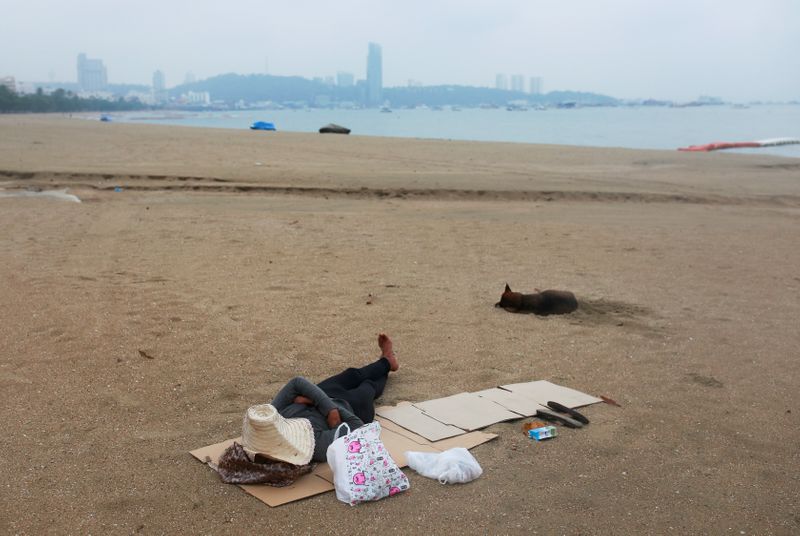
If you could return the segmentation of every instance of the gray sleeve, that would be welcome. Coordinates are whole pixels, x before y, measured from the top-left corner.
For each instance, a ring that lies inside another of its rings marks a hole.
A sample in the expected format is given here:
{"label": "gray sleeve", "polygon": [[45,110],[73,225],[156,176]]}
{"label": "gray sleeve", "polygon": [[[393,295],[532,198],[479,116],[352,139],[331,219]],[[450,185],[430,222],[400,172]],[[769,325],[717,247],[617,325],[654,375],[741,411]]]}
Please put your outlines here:
{"label": "gray sleeve", "polygon": [[352,431],[364,425],[363,421],[353,413],[344,408],[339,407],[340,416],[343,422],[347,423]]}
{"label": "gray sleeve", "polygon": [[309,398],[314,404],[322,415],[325,416],[333,409],[338,408],[335,404],[319,387],[303,377],[294,377],[278,392],[271,404],[279,411],[294,403],[294,398],[299,395]]}
{"label": "gray sleeve", "polygon": [[[336,431],[335,428],[322,431],[317,434],[315,438],[315,446],[313,460],[319,462],[323,462],[327,461],[327,449],[334,440]],[[338,407],[342,421],[348,424],[351,431],[359,428],[364,425],[363,421],[345,408]]]}

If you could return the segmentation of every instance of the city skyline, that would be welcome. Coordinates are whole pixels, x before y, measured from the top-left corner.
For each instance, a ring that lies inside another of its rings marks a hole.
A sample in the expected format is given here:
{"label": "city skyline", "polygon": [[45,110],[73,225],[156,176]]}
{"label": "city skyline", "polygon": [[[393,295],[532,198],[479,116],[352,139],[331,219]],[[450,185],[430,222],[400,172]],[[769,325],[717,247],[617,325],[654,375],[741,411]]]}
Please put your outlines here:
{"label": "city skyline", "polygon": [[[352,87],[357,81],[366,83],[367,92],[366,101],[371,104],[380,104],[382,100],[382,48],[380,44],[369,42],[368,48],[365,79],[357,79],[354,74],[342,71],[337,71],[336,75],[314,76],[313,80],[342,87]],[[107,70],[101,58],[89,59],[84,52],[78,54],[77,63],[77,82],[81,89],[90,92],[104,90],[109,83],[107,79]],[[525,76],[521,74],[510,75],[511,82],[509,87],[505,74],[497,74],[494,88],[499,89],[537,94],[541,94],[541,77],[529,77],[529,89],[525,85]],[[156,69],[153,73],[151,86],[155,93],[162,93],[168,89],[165,74],[162,70]],[[187,72],[184,78],[183,85],[195,82],[193,73]],[[407,86],[422,86],[421,82],[409,78]],[[266,61],[264,74],[269,74]],[[177,87],[182,83],[177,83],[171,87]]]}
{"label": "city skyline", "polygon": [[[190,5],[157,4],[150,0],[111,6],[99,0],[86,0],[75,6],[47,0],[15,4],[0,22],[0,47],[14,52],[0,57],[0,76],[13,76],[20,81],[75,81],[75,56],[81,52],[104,61],[109,83],[150,84],[154,70],[161,70],[174,85],[191,72],[198,80],[230,72],[246,74],[265,72],[281,76],[335,77],[338,72],[353,73],[356,80],[366,79],[363,48],[370,42],[379,43],[383,50],[382,87],[406,86],[409,80],[429,86],[446,84],[493,87],[496,72],[546,79],[548,90],[565,89],[596,92],[623,98],[657,98],[688,100],[703,94],[718,95],[727,100],[796,100],[800,95],[800,3],[784,0],[767,0],[757,4],[736,0],[678,0],[643,3],[632,0],[610,0],[602,5],[580,0],[551,5],[544,2],[449,0],[428,3],[411,0],[400,9],[354,0],[316,6],[266,6],[254,0],[235,0],[229,9],[219,11],[214,3],[202,0]],[[261,32],[252,31],[251,21],[262,18],[268,22]],[[335,40],[324,37],[326,28],[337,28]]]}

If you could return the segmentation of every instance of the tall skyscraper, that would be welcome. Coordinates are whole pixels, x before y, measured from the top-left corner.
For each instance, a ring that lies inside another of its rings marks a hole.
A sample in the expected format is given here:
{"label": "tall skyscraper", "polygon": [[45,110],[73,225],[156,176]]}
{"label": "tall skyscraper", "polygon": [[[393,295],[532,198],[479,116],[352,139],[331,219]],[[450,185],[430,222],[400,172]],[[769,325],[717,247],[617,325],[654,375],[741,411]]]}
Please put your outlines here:
{"label": "tall skyscraper", "polygon": [[522,74],[511,75],[511,90],[513,91],[524,92],[524,78]]}
{"label": "tall skyscraper", "polygon": [[153,75],[152,84],[153,86],[153,90],[157,92],[165,90],[165,77],[163,72],[159,70],[156,70]]}
{"label": "tall skyscraper", "polygon": [[495,88],[501,90],[507,90],[508,88],[507,78],[505,74],[498,74],[497,73],[496,78]]}
{"label": "tall skyscraper", "polygon": [[542,93],[542,77],[530,77],[529,82],[529,92],[532,94],[538,95]]}
{"label": "tall skyscraper", "polygon": [[165,76],[163,72],[159,70],[154,72],[152,81],[153,87],[153,96],[156,102],[162,102],[167,100],[168,95],[166,91]]}
{"label": "tall skyscraper", "polygon": [[382,51],[381,46],[375,43],[369,43],[368,49],[367,66],[367,105],[374,106],[382,104]]}
{"label": "tall skyscraper", "polygon": [[84,91],[97,91],[104,90],[107,85],[107,71],[101,59],[91,59],[87,58],[85,53],[78,54],[77,63],[78,84]]}

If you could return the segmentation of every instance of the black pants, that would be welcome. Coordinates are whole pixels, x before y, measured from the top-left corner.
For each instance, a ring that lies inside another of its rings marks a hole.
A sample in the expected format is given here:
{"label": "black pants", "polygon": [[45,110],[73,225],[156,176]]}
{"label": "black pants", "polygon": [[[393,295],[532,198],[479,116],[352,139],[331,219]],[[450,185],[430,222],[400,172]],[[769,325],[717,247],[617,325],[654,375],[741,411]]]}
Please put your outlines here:
{"label": "black pants", "polygon": [[374,421],[374,401],[381,396],[387,381],[390,368],[388,360],[382,357],[375,362],[361,368],[349,368],[344,371],[321,382],[317,385],[330,397],[344,400],[349,403],[355,413],[365,424]]}

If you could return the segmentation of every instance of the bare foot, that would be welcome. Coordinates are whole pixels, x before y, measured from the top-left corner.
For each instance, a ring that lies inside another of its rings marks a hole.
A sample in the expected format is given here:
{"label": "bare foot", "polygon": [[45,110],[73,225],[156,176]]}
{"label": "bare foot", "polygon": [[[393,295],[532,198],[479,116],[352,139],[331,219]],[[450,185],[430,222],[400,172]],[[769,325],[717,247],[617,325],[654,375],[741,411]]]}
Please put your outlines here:
{"label": "bare foot", "polygon": [[385,334],[381,333],[378,338],[378,344],[382,352],[382,357],[386,358],[390,365],[390,371],[397,371],[399,368],[399,363],[393,351],[393,347],[391,339]]}

